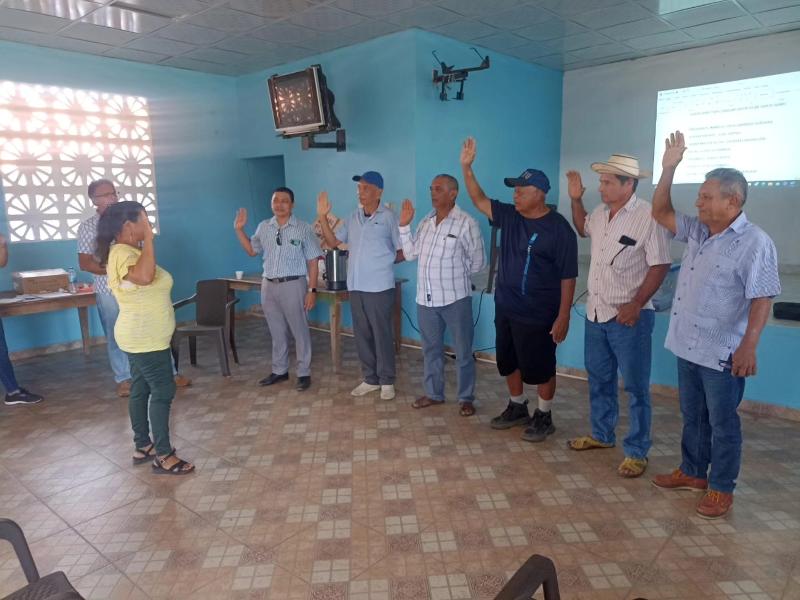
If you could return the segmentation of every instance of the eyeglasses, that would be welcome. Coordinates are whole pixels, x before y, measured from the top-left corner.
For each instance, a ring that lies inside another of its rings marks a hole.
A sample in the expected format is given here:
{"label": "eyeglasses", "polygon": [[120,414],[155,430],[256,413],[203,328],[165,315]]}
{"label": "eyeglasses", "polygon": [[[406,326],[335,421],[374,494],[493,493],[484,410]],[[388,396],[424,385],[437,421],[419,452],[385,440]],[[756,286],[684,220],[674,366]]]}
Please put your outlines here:
{"label": "eyeglasses", "polygon": [[118,196],[118,192],[116,191],[111,191],[113,192],[109,192],[102,194],[98,194],[93,197],[95,198],[101,198],[111,196]]}
{"label": "eyeglasses", "polygon": [[280,229],[277,231],[276,240],[276,244],[279,246],[283,245],[282,244],[281,234],[281,230]]}

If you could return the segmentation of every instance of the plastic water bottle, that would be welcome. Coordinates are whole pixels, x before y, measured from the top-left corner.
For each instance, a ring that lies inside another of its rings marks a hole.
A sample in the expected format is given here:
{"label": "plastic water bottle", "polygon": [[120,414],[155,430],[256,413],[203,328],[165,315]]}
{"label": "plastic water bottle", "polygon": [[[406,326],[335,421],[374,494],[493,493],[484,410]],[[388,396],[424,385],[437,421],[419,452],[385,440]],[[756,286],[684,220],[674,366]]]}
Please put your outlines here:
{"label": "plastic water bottle", "polygon": [[77,277],[75,269],[70,267],[67,271],[68,275],[68,282],[69,280],[68,291],[71,293],[76,293],[76,279]]}

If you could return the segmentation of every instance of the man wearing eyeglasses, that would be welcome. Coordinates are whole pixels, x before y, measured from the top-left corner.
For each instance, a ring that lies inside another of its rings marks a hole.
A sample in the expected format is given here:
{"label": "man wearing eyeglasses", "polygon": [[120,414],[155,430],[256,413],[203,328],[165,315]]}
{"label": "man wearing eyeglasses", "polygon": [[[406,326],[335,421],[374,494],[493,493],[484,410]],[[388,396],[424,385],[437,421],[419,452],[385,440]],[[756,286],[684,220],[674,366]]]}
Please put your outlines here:
{"label": "man wearing eyeglasses", "polygon": [[[87,194],[96,208],[96,213],[81,223],[77,231],[78,247],[78,258],[80,270],[93,273],[96,303],[101,322],[107,342],[107,352],[117,387],[117,396],[126,397],[130,396],[131,377],[127,355],[118,346],[114,338],[114,328],[119,311],[119,306],[108,285],[105,267],[101,265],[96,253],[96,242],[98,222],[104,211],[111,205],[118,202],[118,195],[113,182],[106,179],[100,179],[89,183]],[[191,380],[175,372],[175,382],[177,386],[184,387],[191,384]]]}
{"label": "man wearing eyeglasses", "polygon": [[273,218],[260,222],[253,237],[248,237],[244,230],[247,220],[247,210],[240,208],[235,218],[234,227],[238,241],[250,257],[263,253],[263,268],[261,292],[262,309],[272,338],[272,369],[270,375],[258,381],[261,386],[268,386],[289,380],[289,332],[295,340],[297,369],[296,389],[302,392],[311,386],[311,340],[306,313],[314,307],[318,274],[318,260],[322,253],[317,237],[310,224],[299,220],[293,215],[294,197],[292,190],[286,187],[275,188],[271,200]]}
{"label": "man wearing eyeglasses", "polygon": [[619,416],[618,395],[618,371],[622,374],[628,398],[629,412],[628,434],[623,443],[624,459],[617,469],[618,475],[628,478],[642,476],[647,466],[647,455],[651,445],[651,416],[650,383],[652,334],[656,314],[650,299],[660,286],[670,267],[669,233],[652,218],[650,204],[636,195],[638,181],[650,176],[639,168],[638,159],[627,155],[613,154],[607,162],[595,162],[590,167],[599,174],[601,203],[588,214],[581,199],[585,190],[578,171],[567,171],[568,191],[571,201],[573,223],[579,235],[591,239],[591,259],[589,272],[584,341],[585,362],[589,383],[591,434],[570,440],[567,446],[576,451],[611,448],[616,444],[615,431]]}

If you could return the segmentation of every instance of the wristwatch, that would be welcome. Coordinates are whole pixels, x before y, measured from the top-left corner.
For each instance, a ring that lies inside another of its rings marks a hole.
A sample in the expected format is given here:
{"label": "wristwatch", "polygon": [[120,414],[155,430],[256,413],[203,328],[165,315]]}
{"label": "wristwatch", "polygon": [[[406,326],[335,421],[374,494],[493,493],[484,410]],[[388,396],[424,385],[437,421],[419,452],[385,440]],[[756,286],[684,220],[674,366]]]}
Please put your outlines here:
{"label": "wristwatch", "polygon": [[317,288],[314,287],[308,288],[307,292],[308,291],[310,293],[317,293]]}

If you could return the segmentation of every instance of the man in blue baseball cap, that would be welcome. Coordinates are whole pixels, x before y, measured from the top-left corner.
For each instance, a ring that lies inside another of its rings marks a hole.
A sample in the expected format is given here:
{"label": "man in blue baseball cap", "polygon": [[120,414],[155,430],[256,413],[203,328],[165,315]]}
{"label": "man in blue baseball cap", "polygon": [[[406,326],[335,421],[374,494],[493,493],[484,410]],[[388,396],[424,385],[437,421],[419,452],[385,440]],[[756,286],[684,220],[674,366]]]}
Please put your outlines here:
{"label": "man in blue baseball cap", "polygon": [[323,191],[319,194],[317,207],[318,221],[326,242],[332,249],[345,242],[349,247],[347,282],[357,351],[362,368],[363,380],[352,392],[355,397],[380,390],[381,399],[390,400],[395,397],[395,344],[392,317],[395,299],[394,263],[399,259],[401,246],[397,216],[380,203],[384,185],[381,174],[373,170],[352,177],[358,184],[359,207],[343,221],[341,228],[334,234],[327,219],[331,206],[327,193]]}
{"label": "man in blue baseball cap", "polygon": [[[490,422],[494,429],[506,429],[519,425],[526,426],[521,439],[532,442],[540,442],[555,431],[551,411],[556,385],[556,345],[566,338],[578,270],[577,259],[577,237],[567,220],[544,204],[550,186],[547,176],[541,170],[527,169],[518,177],[504,179],[505,186],[514,188],[513,205],[488,198],[478,183],[472,168],[476,153],[476,141],[469,137],[463,144],[460,159],[467,190],[475,206],[502,230],[495,298],[496,353],[498,370],[506,379],[510,397],[506,410]],[[538,386],[538,406],[530,418],[523,383]]]}

